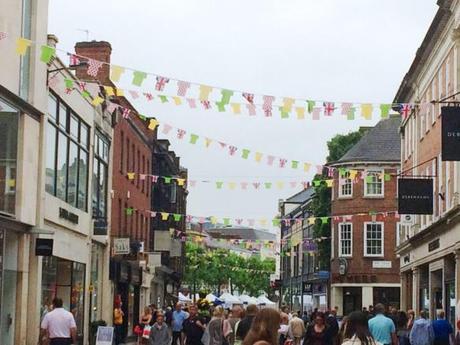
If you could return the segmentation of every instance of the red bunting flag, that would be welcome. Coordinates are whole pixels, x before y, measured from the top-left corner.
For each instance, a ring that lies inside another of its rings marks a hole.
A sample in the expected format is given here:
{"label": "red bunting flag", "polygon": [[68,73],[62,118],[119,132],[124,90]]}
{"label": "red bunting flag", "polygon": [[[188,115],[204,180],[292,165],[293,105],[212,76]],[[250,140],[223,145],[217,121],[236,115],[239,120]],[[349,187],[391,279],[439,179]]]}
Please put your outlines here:
{"label": "red bunting flag", "polygon": [[244,93],[242,94],[245,99],[246,99],[248,103],[253,104],[254,102],[254,94],[248,93]]}
{"label": "red bunting flag", "polygon": [[158,76],[156,78],[155,90],[158,91],[164,91],[165,84],[166,85],[169,81],[169,79],[164,77]]}
{"label": "red bunting flag", "polygon": [[127,119],[129,116],[131,112],[131,110],[127,108],[123,108],[122,113],[122,117],[125,119]]}
{"label": "red bunting flag", "polygon": [[332,116],[333,113],[335,109],[334,104],[333,102],[325,102],[323,103],[324,107],[324,115],[327,116]]}
{"label": "red bunting flag", "polygon": [[147,100],[148,101],[152,101],[153,99],[153,95],[150,93],[143,93],[143,94]]}
{"label": "red bunting flag", "polygon": [[177,132],[177,138],[179,139],[183,139],[186,133],[186,131],[182,129],[178,129]]}
{"label": "red bunting flag", "polygon": [[177,84],[178,88],[177,93],[177,95],[181,97],[185,97],[186,94],[191,85],[190,82],[182,81],[178,81]]}
{"label": "red bunting flag", "polygon": [[275,99],[275,97],[271,96],[265,96],[267,95],[263,96],[263,109],[266,117],[271,117],[272,115],[272,106],[273,102]]}
{"label": "red bunting flag", "polygon": [[88,63],[87,74],[91,76],[96,77],[98,73],[100,68],[102,67],[103,63],[104,62],[92,59],[88,59]]}
{"label": "red bunting flag", "polygon": [[229,146],[229,152],[230,156],[234,156],[234,155],[238,149],[236,148],[238,147],[233,146]]}

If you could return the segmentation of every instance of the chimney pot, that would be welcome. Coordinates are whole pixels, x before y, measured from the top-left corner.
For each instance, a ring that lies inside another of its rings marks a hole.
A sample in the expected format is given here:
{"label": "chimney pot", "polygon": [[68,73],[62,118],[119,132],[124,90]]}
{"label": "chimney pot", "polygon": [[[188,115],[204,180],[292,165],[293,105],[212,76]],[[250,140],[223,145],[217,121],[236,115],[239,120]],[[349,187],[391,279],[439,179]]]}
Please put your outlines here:
{"label": "chimney pot", "polygon": [[52,34],[48,34],[47,37],[47,45],[51,47],[56,48],[58,42],[58,37],[56,35]]}

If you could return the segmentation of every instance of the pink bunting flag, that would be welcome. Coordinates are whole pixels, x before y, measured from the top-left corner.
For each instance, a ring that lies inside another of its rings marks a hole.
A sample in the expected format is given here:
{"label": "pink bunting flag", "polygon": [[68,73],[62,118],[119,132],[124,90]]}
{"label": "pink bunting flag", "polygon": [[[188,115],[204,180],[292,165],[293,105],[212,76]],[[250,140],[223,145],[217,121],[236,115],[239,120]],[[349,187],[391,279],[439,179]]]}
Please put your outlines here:
{"label": "pink bunting flag", "polygon": [[256,114],[256,106],[253,104],[247,104],[246,107],[247,107],[249,116],[255,116]]}
{"label": "pink bunting flag", "polygon": [[272,105],[275,98],[274,96],[269,96],[265,95],[264,97],[263,95],[263,109],[266,117],[271,117],[272,115]]}
{"label": "pink bunting flag", "polygon": [[248,183],[246,182],[241,182],[241,188],[244,190],[246,190],[248,186]]}
{"label": "pink bunting flag", "polygon": [[324,115],[327,116],[332,116],[333,113],[335,109],[334,104],[333,102],[325,102],[323,103],[324,107]]}
{"label": "pink bunting flag", "polygon": [[163,134],[167,134],[172,130],[172,126],[168,124],[163,124],[163,128],[162,132]]}
{"label": "pink bunting flag", "polygon": [[139,98],[139,93],[137,91],[133,90],[129,90],[129,92],[132,98],[135,99]]}
{"label": "pink bunting flag", "polygon": [[248,103],[253,104],[254,102],[254,94],[250,93],[244,93],[242,94],[245,99],[246,99]]}
{"label": "pink bunting flag", "polygon": [[103,63],[104,62],[92,59],[88,59],[88,63],[87,74],[93,77],[96,77],[98,73],[100,68],[102,67]]}
{"label": "pink bunting flag", "polygon": [[156,216],[156,212],[152,211],[150,211],[150,217],[155,218]]}
{"label": "pink bunting flag", "polygon": [[119,105],[112,102],[108,102],[107,109],[107,110],[111,115],[119,106]]}
{"label": "pink bunting flag", "polygon": [[183,81],[178,81],[177,84],[178,88],[177,91],[177,95],[181,97],[185,97],[186,94],[191,85],[189,82]]}
{"label": "pink bunting flag", "polygon": [[55,88],[59,82],[58,77],[57,79],[57,74],[54,75],[48,79],[48,86],[52,88]]}
{"label": "pink bunting flag", "polygon": [[227,145],[227,144],[222,142],[219,142],[219,144],[223,150]]}
{"label": "pink bunting flag", "polygon": [[319,120],[320,116],[321,108],[319,107],[314,107],[312,113],[312,120]]}
{"label": "pink bunting flag", "polygon": [[202,100],[201,103],[202,104],[204,109],[207,110],[211,109],[211,102],[208,100]]}
{"label": "pink bunting flag", "polygon": [[229,152],[230,156],[234,156],[234,155],[238,149],[236,148],[238,147],[232,146],[227,147],[229,148]]}
{"label": "pink bunting flag", "polygon": [[254,182],[253,185],[255,189],[259,189],[260,185],[260,183],[258,182]]}
{"label": "pink bunting flag", "polygon": [[322,174],[323,170],[323,166],[321,165],[316,165],[316,168],[317,174]]}
{"label": "pink bunting flag", "polygon": [[297,182],[294,181],[290,182],[291,189],[292,188],[296,188],[297,184]]}
{"label": "pink bunting flag", "polygon": [[287,218],[285,219],[283,219],[283,221],[286,226],[290,226],[291,224],[291,219]]}
{"label": "pink bunting flag", "polygon": [[302,224],[303,219],[301,218],[296,218],[295,221],[296,225],[298,225]]}
{"label": "pink bunting flag", "polygon": [[342,103],[341,106],[341,114],[346,116],[349,114],[351,107],[352,109],[353,104],[354,103]]}
{"label": "pink bunting flag", "polygon": [[193,216],[189,215],[186,215],[186,221],[187,223],[191,223],[193,219]]}
{"label": "pink bunting flag", "polygon": [[68,95],[72,93],[73,89],[74,88],[65,88],[65,91],[64,92]]}
{"label": "pink bunting flag", "polygon": [[131,110],[127,108],[123,108],[122,113],[122,117],[125,119],[127,119],[129,116],[131,112]]}
{"label": "pink bunting flag", "polygon": [[196,109],[196,103],[195,99],[189,98],[186,99],[186,100],[190,108],[194,109],[195,107]]}
{"label": "pink bunting flag", "polygon": [[267,158],[267,164],[271,166],[271,164],[272,166],[275,158],[275,157],[270,155],[268,155]]}
{"label": "pink bunting flag", "polygon": [[84,82],[78,81],[77,84],[80,92],[81,91],[85,91],[86,89],[86,82]]}
{"label": "pink bunting flag", "polygon": [[202,224],[206,222],[204,221],[206,221],[204,217],[199,217],[198,223]]}
{"label": "pink bunting flag", "polygon": [[145,97],[147,101],[152,101],[153,99],[153,95],[150,93],[143,93],[143,94]]}
{"label": "pink bunting flag", "polygon": [[281,168],[285,168],[287,161],[287,159],[281,158],[279,160],[279,167]]}
{"label": "pink bunting flag", "polygon": [[139,178],[142,182],[143,181],[146,179],[146,175],[144,174],[139,174]]}
{"label": "pink bunting flag", "polygon": [[186,133],[187,132],[183,129],[178,129],[177,132],[177,138],[179,139],[183,139]]}
{"label": "pink bunting flag", "polygon": [[158,91],[164,91],[165,86],[169,81],[169,79],[165,77],[157,76],[156,79],[155,90]]}
{"label": "pink bunting flag", "polygon": [[159,177],[160,176],[152,175],[151,177],[151,181],[152,183],[156,183],[158,181]]}

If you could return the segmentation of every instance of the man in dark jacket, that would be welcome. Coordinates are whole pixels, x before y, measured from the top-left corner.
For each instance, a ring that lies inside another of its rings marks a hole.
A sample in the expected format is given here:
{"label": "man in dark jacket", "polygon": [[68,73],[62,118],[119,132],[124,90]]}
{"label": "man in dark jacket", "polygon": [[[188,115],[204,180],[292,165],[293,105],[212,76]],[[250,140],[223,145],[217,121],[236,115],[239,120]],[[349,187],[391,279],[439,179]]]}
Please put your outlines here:
{"label": "man in dark jacket", "polygon": [[185,345],[202,345],[201,339],[203,335],[204,331],[206,327],[204,322],[198,315],[198,308],[194,305],[189,306],[189,314],[190,314],[189,318],[184,321],[183,326],[183,331],[186,337]]}
{"label": "man in dark jacket", "polygon": [[246,312],[246,316],[237,324],[236,329],[237,327],[236,334],[236,340],[242,342],[248,333],[252,325],[253,320],[257,314],[258,313],[258,309],[256,305],[250,305],[247,306]]}

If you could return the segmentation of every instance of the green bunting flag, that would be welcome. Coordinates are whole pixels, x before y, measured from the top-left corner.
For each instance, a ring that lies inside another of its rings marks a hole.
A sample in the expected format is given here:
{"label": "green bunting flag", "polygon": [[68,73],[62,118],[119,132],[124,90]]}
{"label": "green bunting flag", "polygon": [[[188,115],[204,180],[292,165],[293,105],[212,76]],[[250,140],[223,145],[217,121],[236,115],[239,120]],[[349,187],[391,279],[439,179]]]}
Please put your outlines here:
{"label": "green bunting flag", "polygon": [[233,95],[234,94],[233,91],[225,89],[221,90],[222,97],[220,103],[225,105],[229,104],[230,100],[230,99]]}
{"label": "green bunting flag", "polygon": [[281,221],[279,220],[281,219],[273,219],[272,222],[273,226],[277,227],[280,226]]}
{"label": "green bunting flag", "polygon": [[389,181],[391,180],[391,175],[387,173],[385,173],[384,176],[384,181],[388,182]]}
{"label": "green bunting flag", "polygon": [[307,100],[307,109],[309,113],[312,113],[313,109],[315,106],[316,102],[311,100]]}
{"label": "green bunting flag", "polygon": [[159,97],[161,101],[161,103],[167,103],[168,101],[167,96],[163,95],[159,95]]}
{"label": "green bunting flag", "polygon": [[366,183],[372,183],[373,181],[373,176],[366,176]]}
{"label": "green bunting flag", "polygon": [[313,180],[313,184],[315,187],[319,187],[321,184],[321,180]]}
{"label": "green bunting flag", "polygon": [[320,217],[322,225],[323,224],[327,224],[329,219],[329,217]]}
{"label": "green bunting flag", "polygon": [[265,182],[264,185],[266,189],[270,189],[272,187],[272,183],[270,182]]}
{"label": "green bunting flag", "polygon": [[249,149],[243,149],[242,152],[242,158],[244,159],[248,159],[248,158],[250,151]]}
{"label": "green bunting flag", "polygon": [[44,45],[42,46],[41,47],[41,51],[40,60],[45,63],[49,63],[54,56],[55,54],[56,49],[55,48]]}
{"label": "green bunting flag", "polygon": [[81,93],[82,97],[87,98],[91,97],[90,96],[89,92],[85,90],[84,89]]}
{"label": "green bunting flag", "polygon": [[167,184],[171,183],[172,178],[170,177],[163,177],[165,184]]}
{"label": "green bunting flag", "polygon": [[64,81],[65,83],[65,87],[68,89],[72,89],[74,85],[74,81],[71,79],[66,78]]}
{"label": "green bunting flag", "polygon": [[147,73],[140,71],[134,71],[133,73],[133,77],[132,84],[136,86],[141,86],[143,82],[147,77]]}
{"label": "green bunting flag", "polygon": [[381,118],[383,119],[388,118],[390,109],[391,109],[391,104],[381,104],[380,106],[381,114]]}
{"label": "green bunting flag", "polygon": [[217,181],[216,184],[216,188],[218,189],[222,189],[223,185],[223,182],[221,181]]}
{"label": "green bunting flag", "polygon": [[230,219],[228,218],[223,218],[223,222],[225,226],[229,226],[230,224]]}
{"label": "green bunting flag", "polygon": [[293,169],[297,169],[299,164],[299,161],[297,161],[293,160],[291,163],[291,168]]}
{"label": "green bunting flag", "polygon": [[344,177],[347,171],[347,169],[342,167],[341,167],[337,170],[339,170],[339,173],[340,177]]}
{"label": "green bunting flag", "polygon": [[356,108],[352,107],[352,109],[351,107],[347,113],[347,120],[354,120],[355,118],[355,116]]}
{"label": "green bunting flag", "polygon": [[289,118],[289,112],[284,109],[284,107],[279,107],[279,110],[281,114],[281,118],[284,119]]}
{"label": "green bunting flag", "polygon": [[138,116],[141,120],[146,121],[147,119],[148,118],[144,115],[140,114],[138,114]]}
{"label": "green bunting flag", "polygon": [[174,220],[175,221],[177,222],[181,220],[182,216],[181,214],[173,214]]}
{"label": "green bunting flag", "polygon": [[197,140],[198,140],[199,136],[195,134],[191,134],[190,137],[190,143],[192,144],[196,144]]}
{"label": "green bunting flag", "polygon": [[131,208],[125,208],[125,212],[127,216],[131,216],[133,214],[134,208],[130,207]]}
{"label": "green bunting flag", "polygon": [[224,112],[225,110],[225,104],[224,104],[220,102],[215,102],[215,103],[217,107],[219,112]]}

